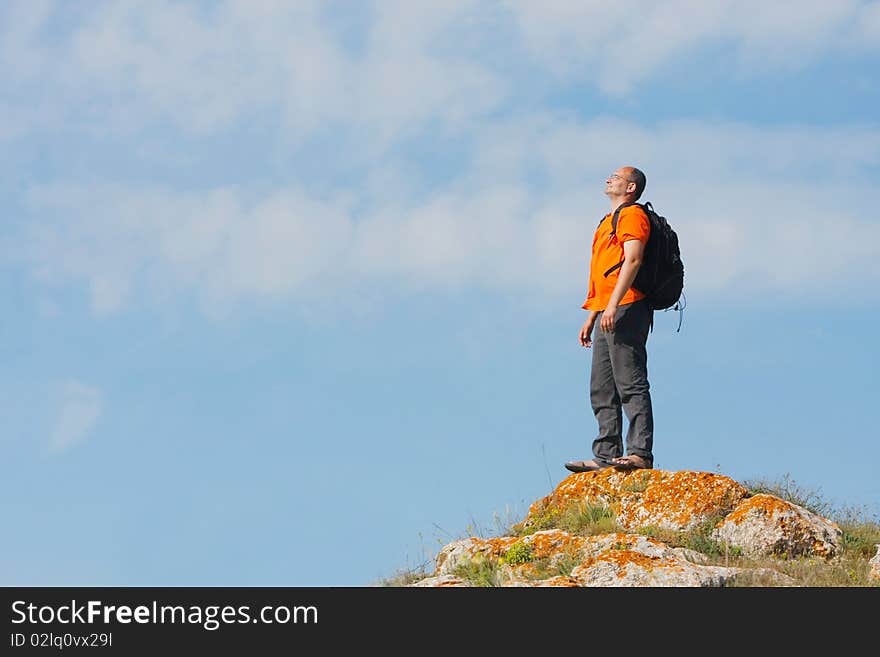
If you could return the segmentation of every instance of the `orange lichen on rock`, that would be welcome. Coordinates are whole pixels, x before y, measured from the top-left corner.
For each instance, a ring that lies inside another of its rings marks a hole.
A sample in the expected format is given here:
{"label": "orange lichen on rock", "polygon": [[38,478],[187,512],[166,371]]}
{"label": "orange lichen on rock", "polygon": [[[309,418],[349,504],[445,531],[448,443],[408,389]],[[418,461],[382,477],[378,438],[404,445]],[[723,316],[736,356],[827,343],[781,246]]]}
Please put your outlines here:
{"label": "orange lichen on rock", "polygon": [[633,493],[628,487],[634,485],[636,489],[664,479],[670,475],[668,471],[657,470],[617,471],[613,467],[598,471],[583,473],[576,473],[569,476],[559,484],[550,496],[550,504],[557,506],[564,506],[575,500],[584,500],[608,503],[618,500]]}
{"label": "orange lichen on rock", "polygon": [[[588,563],[604,562],[614,564],[623,571],[630,565],[636,565],[649,570],[664,562],[663,558],[642,554],[642,553],[629,550],[610,550],[592,558]],[[587,561],[584,565],[588,565]]]}
{"label": "orange lichen on rock", "polygon": [[455,542],[445,547],[438,556],[435,574],[450,574],[462,560],[485,559],[498,563],[504,563],[513,547],[520,545],[525,546],[527,558],[521,562],[514,561],[509,565],[518,572],[524,568],[528,569],[530,561],[551,560],[567,555],[578,555],[590,544],[593,537],[573,535],[558,529],[537,532],[524,537],[505,537],[484,539],[470,538]]}
{"label": "orange lichen on rock", "polygon": [[560,530],[545,530],[521,538],[515,537],[507,537],[487,539],[473,539],[475,543],[474,549],[476,553],[502,559],[515,544],[523,544],[529,546],[531,559],[541,559],[548,558],[561,552],[581,549],[588,539],[584,537],[569,534]]}
{"label": "orange lichen on rock", "polygon": [[526,517],[518,526],[527,528],[533,520],[550,510],[564,508],[575,502],[581,502],[592,505],[615,506],[623,499],[635,495],[646,486],[662,480],[671,474],[667,471],[655,470],[619,471],[613,468],[608,468],[598,471],[572,474],[558,484],[554,491],[532,504]]}
{"label": "orange lichen on rock", "polygon": [[617,522],[627,530],[651,526],[675,530],[689,529],[715,516],[721,516],[728,512],[747,495],[747,489],[728,477],[708,472],[648,470],[622,472],[610,468],[593,472],[572,474],[560,483],[552,493],[531,505],[528,515],[517,527],[527,529],[541,516],[577,502],[586,504],[607,506],[617,512]]}
{"label": "orange lichen on rock", "polygon": [[530,539],[528,543],[532,551],[532,558],[539,559],[547,558],[555,554],[565,550],[580,549],[585,541],[583,537],[570,535],[564,532],[540,532],[527,537],[525,537]]}
{"label": "orange lichen on rock", "polygon": [[757,494],[742,501],[713,531],[713,539],[739,547],[751,554],[813,555],[827,558],[835,556],[839,550],[843,532],[837,524],[795,504],[767,494]]}
{"label": "orange lichen on rock", "polygon": [[502,586],[719,586],[735,575],[736,569],[702,565],[689,560],[685,548],[673,548],[662,541],[643,535],[617,532],[587,536],[572,535],[559,529],[542,530],[526,537],[509,537],[489,539],[461,539],[445,546],[438,557],[438,568],[434,575],[420,581],[416,586],[468,586],[473,584],[460,576],[459,566],[473,560],[487,560],[494,564],[494,580]]}
{"label": "orange lichen on rock", "polygon": [[536,582],[535,586],[542,587],[580,587],[580,583],[575,578],[568,576],[561,575]]}
{"label": "orange lichen on rock", "polygon": [[622,500],[617,520],[620,525],[629,529],[651,525],[672,530],[687,530],[713,517],[726,514],[742,499],[747,495],[747,489],[726,476],[705,472],[680,471],[648,485],[639,496],[631,496]]}
{"label": "orange lichen on rock", "polygon": [[[656,571],[661,570],[670,576],[686,571],[678,561],[667,557],[648,555],[634,550],[618,549],[612,549],[587,559],[572,571],[572,576],[578,579],[582,585],[601,585],[605,586],[630,585],[622,583],[625,578],[628,582],[641,581],[655,576]],[[613,585],[614,581],[621,582]]]}
{"label": "orange lichen on rock", "polygon": [[550,577],[551,578],[534,580],[522,579],[515,579],[503,583],[502,586],[507,587],[529,587],[533,588],[542,587],[581,587],[582,585],[577,579],[570,576],[561,575]]}
{"label": "orange lichen on rock", "polygon": [[[708,472],[648,470],[619,471],[612,469],[568,475],[551,493],[532,504],[525,519],[513,527],[518,535],[484,539],[469,537],[445,545],[437,555],[435,572],[414,586],[469,586],[475,583],[461,577],[476,560],[478,567],[489,566],[493,581],[505,586],[724,586],[746,569],[714,565],[709,558],[673,537],[663,540],[645,535],[667,536],[666,530],[681,532],[697,531],[699,536],[725,546],[739,547],[744,554],[809,555],[830,558],[839,554],[844,535],[837,524],[797,505],[764,493],[750,496],[746,488],[727,476]],[[880,577],[880,550],[872,562],[872,577]],[[772,573],[776,581],[786,577],[778,573]],[[572,528],[572,535],[558,527]]]}
{"label": "orange lichen on rock", "polygon": [[[506,577],[537,577],[537,572],[571,559],[578,563],[608,552],[622,551],[645,555],[652,558],[668,554],[669,547],[661,541],[647,536],[618,532],[587,536],[571,534],[559,529],[540,531],[524,537],[506,537],[483,539],[473,538],[463,539],[447,546],[438,557],[435,575],[452,575],[458,565],[465,561],[477,559],[486,559],[502,567]],[[516,551],[516,558],[510,559],[510,553],[519,546],[526,548],[523,552]]]}
{"label": "orange lichen on rock", "polygon": [[665,543],[652,537],[635,534],[631,534],[620,532],[595,535],[586,537],[584,547],[588,548],[590,552],[595,552],[612,548],[617,549],[628,549],[640,545],[644,548],[652,548],[661,550],[667,547]]}
{"label": "orange lichen on rock", "polygon": [[459,578],[451,578],[444,580],[440,581],[434,586],[438,587],[460,587],[466,584],[466,582]]}
{"label": "orange lichen on rock", "polygon": [[475,554],[481,554],[488,556],[499,558],[504,556],[513,544],[522,540],[515,537],[500,537],[502,538],[482,539],[473,539],[475,543],[474,550]]}
{"label": "orange lichen on rock", "polygon": [[791,511],[793,507],[792,504],[774,496],[766,494],[757,494],[744,500],[725,518],[725,522],[732,522],[736,524],[740,524],[746,519],[753,514],[769,517],[776,513],[783,513]]}

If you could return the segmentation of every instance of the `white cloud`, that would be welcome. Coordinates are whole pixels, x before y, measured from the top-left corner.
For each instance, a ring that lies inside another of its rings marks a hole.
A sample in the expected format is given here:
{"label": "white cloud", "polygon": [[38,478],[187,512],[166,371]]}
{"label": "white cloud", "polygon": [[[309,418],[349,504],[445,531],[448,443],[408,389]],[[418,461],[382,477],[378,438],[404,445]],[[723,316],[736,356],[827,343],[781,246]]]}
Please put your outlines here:
{"label": "white cloud", "polygon": [[96,388],[74,380],[70,380],[61,385],[59,406],[54,424],[51,431],[48,446],[49,452],[55,454],[65,452],[84,440],[91,431],[102,413],[104,404],[102,392]]}
{"label": "white cloud", "polygon": [[636,84],[651,77],[665,66],[683,56],[698,57],[701,50],[719,46],[733,49],[745,70],[761,72],[776,68],[801,68],[818,57],[852,48],[877,48],[878,44],[863,39],[857,46],[851,43],[861,14],[867,11],[866,3],[855,0],[842,0],[834,2],[791,0],[767,3],[760,0],[622,0],[617,2],[553,0],[537,3],[527,0],[503,0],[515,17],[524,43],[532,54],[559,77],[596,82],[602,90],[611,95],[621,95],[631,92]]}
{"label": "white cloud", "polygon": [[[167,121],[194,135],[215,134],[244,119],[280,120],[283,130],[278,139],[295,142],[313,133],[340,125],[364,130],[381,150],[391,141],[431,121],[454,127],[496,107],[505,92],[503,82],[483,67],[451,52],[434,48],[454,20],[481,4],[474,2],[378,2],[361,27],[366,45],[361,51],[347,47],[333,27],[325,3],[315,1],[239,0],[207,4],[131,0],[83,5],[74,10],[47,3],[0,8],[2,51],[9,107],[0,110],[19,125],[3,129],[10,137],[47,125],[124,134]],[[69,26],[49,40],[44,33],[61,12]],[[42,92],[22,104],[19,99],[39,83]],[[32,121],[25,109],[43,116],[40,122]]]}
{"label": "white cloud", "polygon": [[417,206],[394,212],[381,210],[365,219],[358,227],[358,240],[354,245],[353,255],[360,271],[369,274],[390,274],[405,282],[434,287],[486,286],[494,289],[500,284],[518,282],[527,264],[519,257],[529,250],[530,231],[526,211],[527,196],[518,188],[497,186],[474,196],[451,190],[440,194]]}
{"label": "white cloud", "polygon": [[[864,285],[880,282],[880,267],[869,254],[880,228],[862,191],[880,158],[880,133],[875,129],[756,128],[737,124],[668,123],[652,129],[606,118],[584,124],[534,117],[502,123],[482,136],[471,163],[456,180],[420,198],[403,200],[391,188],[364,208],[358,205],[358,191],[371,195],[374,190],[342,189],[338,199],[314,197],[299,189],[271,192],[261,198],[230,187],[203,193],[116,186],[36,186],[29,195],[31,219],[23,257],[35,277],[53,284],[88,284],[95,312],[114,312],[137,300],[196,299],[207,312],[217,312],[249,299],[285,300],[340,296],[358,286],[434,290],[474,287],[511,293],[581,295],[593,230],[607,203],[601,193],[604,176],[622,163],[636,163],[649,174],[646,198],[668,217],[682,238],[689,290],[779,298],[782,304],[821,294],[864,298],[864,292],[846,283],[856,262]],[[528,176],[536,172],[544,178],[540,186],[529,185]],[[507,166],[494,167],[501,157]]]}
{"label": "white cloud", "polygon": [[219,189],[206,193],[176,193],[159,189],[135,189],[110,185],[85,187],[58,185],[35,188],[29,195],[29,204],[43,219],[30,224],[25,257],[32,264],[35,277],[56,285],[84,281],[89,285],[93,310],[100,314],[117,311],[125,305],[134,289],[161,297],[193,293],[213,309],[250,297],[274,297],[291,293],[308,294],[310,288],[337,275],[331,264],[350,248],[351,221],[339,203],[308,198],[297,192],[277,192],[249,206],[231,189]]}
{"label": "white cloud", "polygon": [[859,14],[855,22],[857,26],[856,30],[857,42],[856,47],[877,48],[880,43],[880,1],[876,0],[872,1],[861,7]]}
{"label": "white cloud", "polygon": [[681,59],[698,60],[704,51],[729,50],[729,74],[738,69],[756,74],[804,67],[824,56],[878,49],[879,4],[855,0],[827,2],[736,0],[693,0],[594,2],[507,0],[498,4],[472,0],[407,2],[403,0],[379,0],[367,6],[353,31],[360,37],[357,47],[347,43],[326,3],[315,1],[239,0],[211,3],[132,0],[71,6],[47,1],[6,3],[0,9],[0,61],[5,91],[0,93],[0,140],[48,128],[125,134],[169,122],[194,135],[216,134],[243,121],[280,121],[279,139],[288,144],[341,126],[364,134],[362,148],[379,152],[416,130],[439,127],[454,130],[503,107],[524,71],[555,74],[558,83],[586,81],[617,97]]}
{"label": "white cloud", "polygon": [[[541,110],[509,119],[503,111],[518,65],[497,65],[478,47],[484,38],[526,67],[553,71],[561,82],[587,80],[619,95],[677,59],[718,45],[732,49],[745,67],[795,66],[843,50],[877,48],[878,2],[780,3],[622,0],[618,3],[508,0],[502,3],[384,0],[366,6],[357,44],[348,43],[324,3],[238,0],[204,4],[132,0],[71,6],[49,3],[9,3],[0,8],[0,58],[8,88],[0,96],[0,140],[18,138],[52,124],[113,134],[169,122],[204,139],[255,117],[277,116],[279,149],[311,135],[355,131],[355,138],[332,141],[335,161],[360,163],[364,179],[319,181],[320,194],[304,182],[255,190],[218,185],[187,171],[199,188],[87,181],[34,184],[24,200],[29,219],[17,256],[40,282],[86,287],[96,314],[114,313],[133,303],[186,298],[212,314],[249,299],[298,299],[387,282],[429,290],[473,286],[499,290],[578,295],[594,224],[604,207],[600,183],[621,162],[638,164],[649,173],[649,194],[682,234],[689,284],[698,289],[760,289],[742,279],[763,272],[761,284],[779,291],[794,280],[828,288],[864,250],[849,234],[872,236],[877,232],[861,187],[871,182],[865,171],[880,165],[880,132],[873,128],[761,127],[683,120],[648,127],[606,116],[587,122]],[[395,157],[392,147],[414,133],[429,131],[440,149],[451,134],[463,144],[452,180],[439,184],[419,162]],[[33,102],[27,95],[37,85],[47,90]],[[877,276],[875,264],[866,263],[868,280]],[[140,138],[133,148],[150,149]]]}
{"label": "white cloud", "polygon": [[313,72],[311,76],[300,75],[297,95],[324,97],[323,90],[311,87],[314,80],[331,87],[342,55],[328,40],[318,21],[315,2],[292,3],[284,6],[276,2],[228,2],[209,9],[192,4],[161,2],[123,2],[103,5],[87,14],[64,47],[70,56],[69,73],[103,95],[114,99],[131,119],[144,121],[152,116],[167,117],[184,128],[204,133],[225,127],[235,119],[281,100],[289,84],[305,69]]}
{"label": "white cloud", "polygon": [[21,0],[14,2],[3,3],[0,25],[0,60],[5,80],[16,82],[30,80],[43,74],[51,63],[51,49],[45,46],[40,37],[40,33],[51,16],[53,8],[51,0]]}

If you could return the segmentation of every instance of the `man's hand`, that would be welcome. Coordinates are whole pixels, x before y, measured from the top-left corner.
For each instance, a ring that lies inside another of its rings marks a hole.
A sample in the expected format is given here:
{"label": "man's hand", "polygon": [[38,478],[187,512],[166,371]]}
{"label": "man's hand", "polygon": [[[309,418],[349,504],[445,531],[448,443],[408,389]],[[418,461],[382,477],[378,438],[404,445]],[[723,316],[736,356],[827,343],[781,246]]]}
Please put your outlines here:
{"label": "man's hand", "polygon": [[614,332],[617,307],[618,306],[609,304],[606,308],[602,315],[602,318],[600,322],[600,327],[603,332]]}
{"label": "man's hand", "polygon": [[579,335],[580,344],[585,347],[589,348],[592,343],[591,337],[597,314],[592,312],[588,318],[584,323],[581,328]]}

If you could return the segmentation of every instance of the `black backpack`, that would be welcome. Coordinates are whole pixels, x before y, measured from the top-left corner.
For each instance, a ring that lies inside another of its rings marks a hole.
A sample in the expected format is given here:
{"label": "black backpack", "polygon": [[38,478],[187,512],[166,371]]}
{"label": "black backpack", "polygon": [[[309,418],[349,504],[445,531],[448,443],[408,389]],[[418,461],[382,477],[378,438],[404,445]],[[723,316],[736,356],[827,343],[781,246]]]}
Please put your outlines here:
{"label": "black backpack", "polygon": [[[615,210],[612,220],[612,236],[616,234],[620,211],[625,207],[636,204],[644,210],[650,222],[651,228],[649,239],[646,245],[642,262],[632,286],[645,295],[645,300],[653,310],[665,310],[670,309],[682,311],[684,307],[683,292],[684,266],[681,257],[677,235],[665,218],[657,214],[650,202],[643,204],[634,202],[621,205]],[[606,277],[624,263],[622,261],[604,273]]]}

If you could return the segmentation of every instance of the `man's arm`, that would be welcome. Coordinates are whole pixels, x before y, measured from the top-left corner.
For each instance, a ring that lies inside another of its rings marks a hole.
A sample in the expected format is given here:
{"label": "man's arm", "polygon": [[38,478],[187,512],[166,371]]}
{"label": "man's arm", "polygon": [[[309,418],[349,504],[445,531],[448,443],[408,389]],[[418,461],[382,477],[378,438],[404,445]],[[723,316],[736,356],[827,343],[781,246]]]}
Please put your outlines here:
{"label": "man's arm", "polygon": [[623,242],[624,261],[620,269],[618,279],[602,317],[600,328],[604,331],[613,331],[618,305],[623,296],[630,288],[642,263],[645,245],[642,241],[635,239]]}

